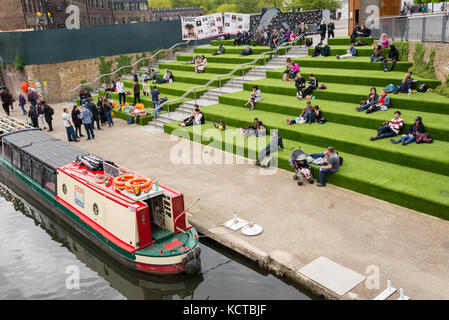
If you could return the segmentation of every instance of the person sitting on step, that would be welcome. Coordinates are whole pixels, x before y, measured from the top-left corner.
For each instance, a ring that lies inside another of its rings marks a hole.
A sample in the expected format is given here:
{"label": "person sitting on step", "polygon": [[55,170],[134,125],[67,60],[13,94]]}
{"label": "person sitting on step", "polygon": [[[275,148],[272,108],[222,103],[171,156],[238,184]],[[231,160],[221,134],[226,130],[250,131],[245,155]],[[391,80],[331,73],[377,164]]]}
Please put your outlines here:
{"label": "person sitting on step", "polygon": [[377,135],[374,137],[370,137],[370,141],[378,140],[386,138],[390,138],[394,136],[397,136],[403,126],[403,119],[400,118],[401,112],[397,110],[394,114],[394,118],[389,122],[385,122],[379,127],[377,131]]}
{"label": "person sitting on step", "polygon": [[251,109],[249,110],[253,111],[255,107],[255,102],[258,102],[262,100],[261,92],[257,85],[254,85],[253,87],[253,91],[250,98],[246,104],[244,104],[245,108],[248,104],[251,104]]}
{"label": "person sitting on step", "polygon": [[251,47],[247,46],[246,48],[247,49],[240,52],[240,56],[246,56],[251,55],[253,51],[252,51]]}
{"label": "person sitting on step", "polygon": [[375,87],[372,87],[369,94],[367,97],[367,99],[361,102],[361,106],[360,107],[356,107],[356,110],[360,112],[363,111],[364,111],[370,107],[371,106],[375,106],[379,101],[379,96]]}
{"label": "person sitting on step", "polygon": [[381,46],[379,45],[373,45],[373,52],[371,57],[370,58],[370,62],[376,62],[383,61],[384,59],[383,54],[383,50]]}
{"label": "person sitting on step", "polygon": [[309,77],[309,82],[307,88],[306,87],[303,93],[303,97],[307,97],[312,91],[318,88],[318,81],[313,74],[310,74]]}
{"label": "person sitting on step", "polygon": [[307,103],[300,115],[295,119],[292,120],[286,117],[286,121],[287,125],[290,125],[302,122],[301,119],[305,119],[305,123],[309,123],[310,124],[315,122],[318,117],[319,119],[321,112],[321,110],[318,105],[314,106],[312,106],[311,102],[307,100]]}
{"label": "person sitting on step", "polygon": [[216,120],[212,120],[212,122],[215,128],[220,130],[225,131],[226,129],[226,124],[222,121],[224,120],[219,120],[219,124],[217,125],[215,121]]}
{"label": "person sitting on step", "polygon": [[266,148],[261,150],[255,163],[254,164],[260,167],[260,163],[264,160],[263,159],[273,153],[277,152],[280,146],[281,150],[285,152],[286,150],[284,147],[282,138],[278,135],[278,131],[274,130],[272,134],[272,138],[270,142],[266,147]]}
{"label": "person sitting on step", "polygon": [[385,89],[383,89],[381,93],[381,95],[378,99],[378,100],[377,104],[369,106],[366,110],[367,115],[368,114],[371,113],[378,111],[387,111],[390,105],[390,99]]}
{"label": "person sitting on step", "polygon": [[[383,60],[383,64],[384,70],[385,72],[389,72],[392,71],[397,61],[399,61],[399,52],[395,46],[395,45],[392,44],[388,46],[390,49],[387,58]],[[391,62],[391,64],[390,68],[387,68],[387,62]]]}
{"label": "person sitting on step", "polygon": [[392,93],[396,94],[400,92],[406,93],[407,91],[410,96],[411,94],[411,92],[414,82],[417,82],[410,76],[412,76],[412,72],[410,71],[406,73],[402,81],[400,87]]}
{"label": "person sitting on step", "polygon": [[204,123],[204,118],[202,113],[199,109],[199,105],[195,105],[190,117],[178,122],[178,125],[182,127],[185,127],[195,125],[200,125]]}
{"label": "person sitting on step", "polygon": [[219,49],[213,52],[212,55],[223,55],[225,53],[225,49],[223,45],[221,44],[220,43]]}
{"label": "person sitting on step", "polygon": [[302,91],[306,86],[306,81],[304,77],[298,72],[296,75],[295,80],[295,86],[297,90],[296,98],[297,97],[300,101],[303,97],[303,93]]}
{"label": "person sitting on step", "polygon": [[355,47],[353,42],[351,42],[349,46],[349,49],[347,50],[347,54],[343,55],[336,55],[336,58],[340,60],[343,59],[351,58],[355,58],[357,53],[357,51]]}
{"label": "person sitting on step", "polygon": [[407,135],[403,135],[400,139],[396,140],[392,139],[389,140],[394,144],[402,143],[402,145],[406,145],[416,141],[416,137],[418,133],[423,133],[425,132],[425,128],[422,121],[422,117],[418,116],[415,120],[415,121],[411,126],[410,124],[409,130]]}

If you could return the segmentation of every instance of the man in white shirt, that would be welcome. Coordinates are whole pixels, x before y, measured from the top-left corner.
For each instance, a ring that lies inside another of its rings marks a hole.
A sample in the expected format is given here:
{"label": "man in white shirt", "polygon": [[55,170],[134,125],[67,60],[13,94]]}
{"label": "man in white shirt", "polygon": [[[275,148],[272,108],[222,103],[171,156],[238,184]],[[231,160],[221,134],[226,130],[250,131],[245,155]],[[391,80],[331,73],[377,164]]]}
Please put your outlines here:
{"label": "man in white shirt", "polygon": [[124,88],[124,85],[121,78],[119,78],[117,83],[116,86],[117,91],[119,95],[119,104],[122,105],[122,96],[123,98],[123,104],[126,103],[126,96]]}
{"label": "man in white shirt", "polygon": [[70,142],[74,141],[75,142],[79,142],[79,141],[76,136],[76,134],[73,127],[70,115],[69,116],[68,109],[64,107],[62,116],[63,124],[66,129],[68,140]]}

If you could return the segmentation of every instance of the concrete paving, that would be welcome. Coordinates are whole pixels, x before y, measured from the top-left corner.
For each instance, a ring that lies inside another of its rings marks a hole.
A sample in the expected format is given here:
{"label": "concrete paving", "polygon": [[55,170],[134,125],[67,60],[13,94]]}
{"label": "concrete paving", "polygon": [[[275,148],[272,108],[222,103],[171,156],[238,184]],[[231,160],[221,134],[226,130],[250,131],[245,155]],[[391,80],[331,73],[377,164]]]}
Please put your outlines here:
{"label": "concrete paving", "polygon": [[[330,185],[325,188],[318,188],[314,185],[297,186],[293,181],[291,172],[279,170],[273,175],[260,175],[259,168],[247,163],[244,159],[230,155],[234,163],[230,165],[210,164],[174,164],[170,159],[171,152],[180,144],[171,136],[135,125],[128,125],[124,120],[114,119],[115,126],[96,133],[96,140],[87,141],[85,137],[77,146],[102,157],[111,160],[178,190],[185,194],[186,205],[198,198],[202,199],[191,211],[190,222],[202,233],[254,260],[258,260],[260,265],[298,282],[330,299],[372,299],[386,288],[386,279],[391,278],[393,288],[404,286],[405,294],[413,299],[449,299],[449,222]],[[340,296],[318,285],[297,272],[302,267],[321,256],[325,257],[367,277],[367,281],[361,283],[347,294]],[[241,218],[254,221],[264,227],[263,233],[255,237],[248,237],[220,226],[222,222],[231,219],[235,210]],[[55,110],[53,135],[66,141],[66,134],[60,119],[63,107],[72,107],[70,103],[53,105]],[[183,141],[184,145],[201,150],[204,155],[225,155],[220,151]],[[16,106],[11,116],[24,120]],[[398,291],[388,299],[396,299],[400,296]],[[236,164],[237,159],[244,164]],[[375,289],[377,280],[380,286]]]}

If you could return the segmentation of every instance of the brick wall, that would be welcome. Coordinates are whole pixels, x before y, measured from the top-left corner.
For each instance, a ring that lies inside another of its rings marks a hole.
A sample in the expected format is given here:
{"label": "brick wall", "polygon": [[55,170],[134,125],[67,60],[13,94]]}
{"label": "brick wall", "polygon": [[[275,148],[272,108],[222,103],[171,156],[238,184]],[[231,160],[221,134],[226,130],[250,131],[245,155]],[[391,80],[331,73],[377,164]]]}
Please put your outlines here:
{"label": "brick wall", "polygon": [[4,31],[8,31],[22,29],[26,29],[25,19],[23,13],[21,2],[20,0],[1,0],[0,17],[0,30]]}

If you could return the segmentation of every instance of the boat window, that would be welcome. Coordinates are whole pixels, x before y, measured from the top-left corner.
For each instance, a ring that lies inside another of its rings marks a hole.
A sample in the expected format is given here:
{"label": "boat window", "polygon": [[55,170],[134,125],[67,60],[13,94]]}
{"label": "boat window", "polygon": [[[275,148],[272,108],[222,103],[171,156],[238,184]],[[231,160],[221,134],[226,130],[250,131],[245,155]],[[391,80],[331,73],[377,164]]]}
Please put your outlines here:
{"label": "boat window", "polygon": [[15,149],[12,149],[12,162],[15,168],[19,169],[21,168],[20,163],[21,163],[20,158],[20,152]]}
{"label": "boat window", "polygon": [[10,145],[9,145],[6,143],[4,143],[3,150],[3,157],[10,162],[11,162],[11,149]]}
{"label": "boat window", "polygon": [[40,184],[42,183],[42,168],[41,164],[34,160],[31,161],[32,165],[32,177],[34,180]]}
{"label": "boat window", "polygon": [[30,157],[22,153],[21,156],[21,170],[26,174],[31,177],[31,166]]}
{"label": "boat window", "polygon": [[44,177],[44,188],[52,192],[52,193],[56,193],[56,173],[52,170],[45,167],[44,168],[43,173],[44,171],[43,179]]}

